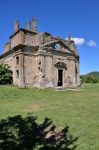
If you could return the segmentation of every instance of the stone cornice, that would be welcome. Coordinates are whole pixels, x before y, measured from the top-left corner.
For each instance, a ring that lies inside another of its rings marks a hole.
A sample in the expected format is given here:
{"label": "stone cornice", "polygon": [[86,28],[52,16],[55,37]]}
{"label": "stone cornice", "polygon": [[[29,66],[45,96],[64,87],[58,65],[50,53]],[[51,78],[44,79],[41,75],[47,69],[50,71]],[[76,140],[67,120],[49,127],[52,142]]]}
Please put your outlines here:
{"label": "stone cornice", "polygon": [[1,55],[0,54],[0,59],[1,59],[8,56],[9,55],[10,55],[18,51],[19,50],[23,51],[25,50],[23,49],[28,47],[38,49],[38,47],[29,46],[20,44],[18,45],[12,49]]}

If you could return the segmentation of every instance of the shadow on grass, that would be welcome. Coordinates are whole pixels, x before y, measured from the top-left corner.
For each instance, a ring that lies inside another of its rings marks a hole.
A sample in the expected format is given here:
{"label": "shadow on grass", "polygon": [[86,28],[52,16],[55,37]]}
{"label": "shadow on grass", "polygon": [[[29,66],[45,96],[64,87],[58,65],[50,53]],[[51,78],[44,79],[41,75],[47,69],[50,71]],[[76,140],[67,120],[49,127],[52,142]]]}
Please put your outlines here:
{"label": "shadow on grass", "polygon": [[58,130],[51,120],[47,118],[44,119],[43,123],[39,124],[37,122],[37,117],[35,117],[30,114],[28,116],[24,117],[20,116],[20,115],[12,117],[10,117],[6,119],[2,119],[0,122],[0,150],[74,150],[76,147],[75,141],[76,142],[78,138],[74,138],[68,133],[69,129],[69,127],[67,126],[63,129],[62,130]]}

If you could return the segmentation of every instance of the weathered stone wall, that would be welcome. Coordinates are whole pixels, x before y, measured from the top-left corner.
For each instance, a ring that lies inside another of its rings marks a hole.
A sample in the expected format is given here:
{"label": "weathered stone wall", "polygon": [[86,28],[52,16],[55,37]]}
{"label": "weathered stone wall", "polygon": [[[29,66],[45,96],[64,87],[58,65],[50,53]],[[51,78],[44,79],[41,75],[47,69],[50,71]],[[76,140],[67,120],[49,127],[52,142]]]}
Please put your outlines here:
{"label": "weathered stone wall", "polygon": [[67,67],[66,78],[66,82],[67,86],[71,86],[69,87],[73,86],[74,88],[76,80],[75,77],[75,61],[73,57],[70,57],[69,60],[67,56]]}
{"label": "weathered stone wall", "polygon": [[26,33],[25,36],[25,45],[34,46],[36,45],[36,35],[31,35],[33,34]]}
{"label": "weathered stone wall", "polygon": [[80,61],[76,62],[76,66],[77,70],[76,75],[76,85],[79,86],[80,86],[80,66],[79,62]]}
{"label": "weathered stone wall", "polygon": [[37,46],[43,44],[44,42],[44,38],[42,33],[38,34],[33,34],[35,35],[27,33],[25,35],[25,45],[33,46]]}
{"label": "weathered stone wall", "polygon": [[11,46],[10,44],[11,48],[11,49],[20,44],[24,44],[24,39],[25,41],[24,36],[24,32],[23,31],[19,31],[19,32],[10,38],[10,40]]}
{"label": "weathered stone wall", "polygon": [[9,42],[5,44],[4,47],[4,53],[8,52],[10,49],[10,43]]}
{"label": "weathered stone wall", "polygon": [[50,41],[51,41],[51,35],[44,34],[43,36],[44,40],[44,43],[46,43]]}
{"label": "weathered stone wall", "polygon": [[34,72],[35,70],[33,60],[33,56],[29,55],[25,55],[24,58],[24,69],[25,83],[26,85],[30,84],[31,87],[33,84]]}
{"label": "weathered stone wall", "polygon": [[45,71],[45,86],[48,87],[54,87],[54,72],[53,67],[54,69],[53,63],[53,59],[52,55],[46,55],[45,58],[45,69],[44,67]]}
{"label": "weathered stone wall", "polygon": [[39,61],[39,57],[38,57],[35,55],[25,54],[24,57],[24,72],[25,82],[25,86],[36,87],[38,87],[39,81],[39,72],[38,67]]}
{"label": "weathered stone wall", "polygon": [[13,67],[11,68],[13,72],[13,84],[16,85],[21,86],[19,87],[24,87],[24,55],[21,51],[20,49],[19,52],[13,54],[12,59],[11,65],[9,65]]}
{"label": "weathered stone wall", "polygon": [[40,34],[36,34],[36,43],[35,41],[36,45],[37,47],[39,44],[39,46],[43,44],[44,42],[43,36],[40,32]]}

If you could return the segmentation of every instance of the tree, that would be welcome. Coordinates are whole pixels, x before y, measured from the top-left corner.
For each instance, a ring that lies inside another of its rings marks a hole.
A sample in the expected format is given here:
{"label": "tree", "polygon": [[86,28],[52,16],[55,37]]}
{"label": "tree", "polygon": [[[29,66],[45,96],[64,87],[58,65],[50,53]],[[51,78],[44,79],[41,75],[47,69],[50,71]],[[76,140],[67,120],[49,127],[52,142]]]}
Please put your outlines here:
{"label": "tree", "polygon": [[53,123],[50,119],[46,118],[44,120],[41,124],[36,122],[37,118],[29,114],[28,116],[24,117],[20,116],[20,115],[12,117],[10,117],[6,119],[2,119],[0,122],[0,150],[2,149],[3,150],[74,150],[76,147],[75,141],[76,142],[78,138],[74,138],[68,133],[69,131],[69,127],[67,126],[63,129],[62,130],[56,129],[55,125],[53,125]]}
{"label": "tree", "polygon": [[93,77],[89,75],[87,76],[80,76],[82,84],[83,83],[85,82],[86,83],[98,83],[98,80]]}
{"label": "tree", "polygon": [[97,79],[93,79],[93,82],[91,83],[98,83],[98,80]]}
{"label": "tree", "polygon": [[11,84],[12,82],[12,71],[10,70],[10,66],[6,64],[0,64],[0,84]]}

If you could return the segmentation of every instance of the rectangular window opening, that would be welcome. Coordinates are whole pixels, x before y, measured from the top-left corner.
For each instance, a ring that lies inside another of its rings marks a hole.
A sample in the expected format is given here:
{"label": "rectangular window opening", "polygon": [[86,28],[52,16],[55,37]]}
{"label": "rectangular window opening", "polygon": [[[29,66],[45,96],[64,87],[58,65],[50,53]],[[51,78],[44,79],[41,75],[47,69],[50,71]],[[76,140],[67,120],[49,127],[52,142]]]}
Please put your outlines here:
{"label": "rectangular window opening", "polygon": [[19,70],[16,70],[16,78],[19,78]]}

